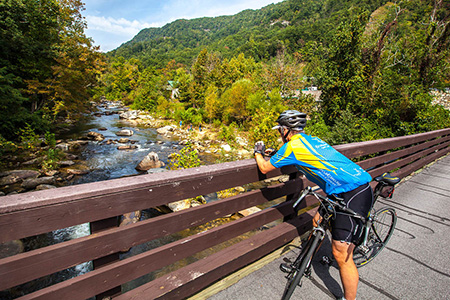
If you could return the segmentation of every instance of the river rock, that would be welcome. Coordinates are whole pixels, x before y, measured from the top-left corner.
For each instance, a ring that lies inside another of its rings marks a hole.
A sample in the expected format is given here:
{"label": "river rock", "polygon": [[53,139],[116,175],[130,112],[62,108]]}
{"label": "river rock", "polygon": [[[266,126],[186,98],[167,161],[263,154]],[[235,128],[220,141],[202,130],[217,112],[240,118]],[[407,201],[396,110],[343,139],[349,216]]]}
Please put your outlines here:
{"label": "river rock", "polygon": [[150,169],[146,172],[149,174],[152,174],[165,172],[168,171],[167,169],[163,168],[152,168],[154,169]]}
{"label": "river rock", "polygon": [[41,174],[37,171],[31,170],[13,170],[9,171],[0,173],[0,186],[4,186],[22,182],[24,179],[31,178],[36,178]]}
{"label": "river rock", "polygon": [[19,240],[15,240],[6,242],[0,244],[0,258],[4,258],[12,256],[23,252],[24,250],[24,243]]}
{"label": "river rock", "polygon": [[44,157],[38,157],[22,163],[21,165],[26,166],[35,165],[41,163],[44,159]]}
{"label": "river rock", "polygon": [[[89,171],[88,169],[84,169],[80,168],[81,169],[75,168],[67,168],[66,171],[68,174],[73,175],[84,175],[89,173]],[[71,177],[69,176],[65,179],[68,180],[69,180],[73,178],[72,176],[70,179],[67,179],[67,178]]]}
{"label": "river rock", "polygon": [[76,163],[70,160],[64,160],[66,161],[62,161],[58,162],[58,165],[61,167],[66,167],[71,166],[75,164]]}
{"label": "river rock", "polygon": [[141,211],[134,211],[134,212],[123,214],[119,226],[120,227],[135,223],[139,221],[141,217]]}
{"label": "river rock", "polygon": [[258,212],[262,210],[256,207],[251,207],[240,211],[239,210],[239,214],[240,214],[245,217],[247,216]]}
{"label": "river rock", "polygon": [[70,145],[67,143],[60,143],[56,145],[55,148],[58,149],[59,149],[65,152],[69,151],[69,149]]}
{"label": "river rock", "polygon": [[135,133],[131,130],[129,129],[124,129],[119,131],[115,134],[118,136],[131,136]]}
{"label": "river rock", "polygon": [[3,196],[7,195],[3,192],[1,191],[0,191],[0,197]]}
{"label": "river rock", "polygon": [[57,186],[46,184],[43,184],[39,185],[34,189],[38,191],[39,190],[55,189],[56,187]]}
{"label": "river rock", "polygon": [[122,119],[133,120],[138,118],[139,112],[135,110],[132,110],[124,112],[120,114],[119,113],[119,118]]}
{"label": "river rock", "polygon": [[182,200],[177,202],[169,203],[167,206],[174,212],[175,212],[190,208],[191,204],[190,205],[190,200]]}
{"label": "river rock", "polygon": [[53,184],[55,180],[53,176],[45,176],[47,177],[43,177],[32,179],[28,179],[24,180],[21,186],[25,189],[29,190],[32,189],[36,188],[38,185],[47,184]]}
{"label": "river rock", "polygon": [[221,147],[224,151],[228,152],[231,151],[231,146],[227,145],[229,144],[223,144],[225,145],[221,145]]}
{"label": "river rock", "polygon": [[167,133],[172,132],[176,129],[174,128],[176,127],[168,125],[160,128],[159,128],[156,130],[158,134],[162,135],[166,135]]}
{"label": "river rock", "polygon": [[117,149],[120,150],[132,150],[138,148],[138,146],[136,145],[125,145],[121,146],[118,146]]}
{"label": "river rock", "polygon": [[48,172],[47,170],[44,174],[47,176],[54,176],[58,174],[60,172],[57,170],[49,170]]}
{"label": "river rock", "polygon": [[104,140],[104,136],[101,134],[97,132],[92,131],[87,134],[88,138],[92,139],[96,141],[102,141]]}
{"label": "river rock", "polygon": [[128,143],[130,140],[127,138],[121,138],[117,141],[120,143]]}
{"label": "river rock", "polygon": [[158,154],[154,152],[151,152],[136,166],[136,170],[141,171],[146,171],[150,169],[156,168],[160,168],[164,166],[165,164],[161,161],[159,159]]}
{"label": "river rock", "polygon": [[[77,150],[84,146],[88,144],[88,141],[84,140],[75,140],[77,141],[72,141],[68,142],[69,151]],[[104,136],[98,133],[98,137],[94,137],[95,140],[102,140],[103,137]]]}
{"label": "river rock", "polygon": [[278,180],[280,183],[284,183],[289,181],[289,175],[281,175]]}
{"label": "river rock", "polygon": [[245,188],[241,187],[243,186],[239,186],[234,188],[237,192],[242,193],[246,191]]}
{"label": "river rock", "polygon": [[36,177],[40,176],[40,172],[33,170],[12,170],[8,171],[2,172],[0,174],[0,177],[9,176],[13,176],[23,180],[23,179],[32,178],[38,178]]}

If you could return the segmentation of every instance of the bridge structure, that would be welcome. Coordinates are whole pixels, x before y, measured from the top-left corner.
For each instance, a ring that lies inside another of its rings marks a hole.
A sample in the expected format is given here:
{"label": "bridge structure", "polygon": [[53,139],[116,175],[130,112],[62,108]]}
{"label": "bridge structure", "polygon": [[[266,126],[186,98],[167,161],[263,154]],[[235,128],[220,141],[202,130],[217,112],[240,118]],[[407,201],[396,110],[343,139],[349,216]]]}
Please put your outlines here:
{"label": "bridge structure", "polygon": [[[130,177],[2,197],[0,203],[0,243],[46,234],[72,226],[89,223],[91,234],[0,259],[0,291],[13,290],[23,299],[88,299],[94,297],[98,299],[175,299],[216,297],[205,293],[229,275],[243,270],[290,248],[295,249],[295,241],[312,228],[311,220],[317,209],[317,200],[309,197],[298,215],[292,209],[292,201],[304,187],[312,184],[292,167],[279,169],[263,176],[259,171],[253,159],[182,170]],[[450,128],[422,134],[335,146],[337,150],[356,161],[374,177],[387,172],[405,178],[450,152]],[[124,226],[118,226],[120,216],[130,212],[152,208],[188,198],[204,195],[249,184],[254,187],[236,195],[180,211],[161,215]],[[91,271],[63,280],[26,294],[21,293],[22,288],[33,281],[87,262],[93,262]],[[259,207],[261,211],[242,217],[232,217],[235,213],[252,207]],[[262,184],[265,180],[287,174],[288,180]],[[145,251],[128,255],[134,248],[153,241],[150,247],[144,247]],[[189,235],[190,229],[209,223],[201,232]],[[165,237],[180,233],[184,233],[182,238],[165,242]],[[137,286],[129,283],[142,278],[148,279]],[[220,218],[227,218],[228,222],[217,222],[218,226],[211,226]],[[328,287],[328,296],[339,293]],[[228,298],[233,299],[269,299],[261,296],[256,298]]]}

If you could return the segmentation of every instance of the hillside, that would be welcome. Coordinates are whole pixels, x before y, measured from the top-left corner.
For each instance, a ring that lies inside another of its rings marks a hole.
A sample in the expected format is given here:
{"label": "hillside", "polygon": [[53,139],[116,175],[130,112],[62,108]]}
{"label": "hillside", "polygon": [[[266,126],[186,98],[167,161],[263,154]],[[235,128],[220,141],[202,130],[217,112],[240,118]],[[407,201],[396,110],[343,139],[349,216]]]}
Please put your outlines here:
{"label": "hillside", "polygon": [[326,42],[331,39],[328,35],[331,28],[336,26],[344,11],[353,6],[360,8],[366,8],[371,11],[388,1],[366,1],[294,0],[286,0],[279,3],[269,5],[258,10],[246,10],[231,16],[222,16],[213,18],[207,17],[189,20],[177,20],[160,28],[147,28],[138,33],[133,39],[108,54],[114,57],[122,56],[127,59],[132,58],[138,58],[147,66],[164,67],[170,60],[175,59],[177,63],[191,65],[194,57],[205,47],[211,51],[220,52],[223,57],[232,57],[242,53],[253,58],[257,61],[265,60],[276,55],[278,50],[285,49],[291,53],[296,51],[309,41]]}

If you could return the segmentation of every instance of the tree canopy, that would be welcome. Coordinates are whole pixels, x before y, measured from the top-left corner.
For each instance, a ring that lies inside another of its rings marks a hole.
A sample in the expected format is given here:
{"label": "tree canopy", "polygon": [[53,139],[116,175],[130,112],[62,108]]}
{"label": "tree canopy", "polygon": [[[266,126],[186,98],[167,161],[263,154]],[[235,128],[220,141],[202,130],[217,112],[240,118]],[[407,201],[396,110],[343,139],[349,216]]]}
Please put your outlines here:
{"label": "tree canopy", "polygon": [[66,116],[80,111],[85,104],[89,102],[90,92],[95,85],[104,60],[103,56],[92,45],[92,41],[84,35],[85,23],[81,14],[82,2],[78,0],[42,0],[38,1],[22,0],[0,0],[0,117],[2,121],[0,127],[0,133],[4,138],[13,139],[17,137],[18,130],[28,124],[38,131],[48,130],[50,124],[59,116]]}

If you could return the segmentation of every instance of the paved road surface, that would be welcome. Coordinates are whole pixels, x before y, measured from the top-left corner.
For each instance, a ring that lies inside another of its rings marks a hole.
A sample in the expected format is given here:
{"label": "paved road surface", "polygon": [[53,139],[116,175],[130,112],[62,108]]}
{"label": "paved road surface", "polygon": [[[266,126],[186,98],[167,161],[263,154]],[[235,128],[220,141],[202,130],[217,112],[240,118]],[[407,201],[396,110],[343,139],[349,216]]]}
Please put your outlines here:
{"label": "paved road surface", "polygon": [[[360,275],[357,300],[410,299],[450,299],[450,155],[449,155],[399,184],[391,201],[381,200],[377,206],[384,206],[388,205],[394,207],[398,215],[398,220],[396,230],[388,245],[374,261],[359,269]],[[239,281],[239,282],[209,298],[209,300],[268,300],[279,299],[283,292],[286,281],[278,267],[282,259],[280,258]],[[317,259],[313,264],[313,272],[312,279],[304,279],[302,288],[297,288],[291,299],[308,299],[321,300],[335,299],[334,295],[342,297],[342,291],[338,271],[335,264],[330,267],[323,266]],[[331,254],[330,244],[327,240],[322,247],[318,257],[322,254]],[[285,256],[294,258],[296,251],[291,251]]]}

